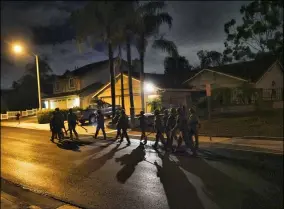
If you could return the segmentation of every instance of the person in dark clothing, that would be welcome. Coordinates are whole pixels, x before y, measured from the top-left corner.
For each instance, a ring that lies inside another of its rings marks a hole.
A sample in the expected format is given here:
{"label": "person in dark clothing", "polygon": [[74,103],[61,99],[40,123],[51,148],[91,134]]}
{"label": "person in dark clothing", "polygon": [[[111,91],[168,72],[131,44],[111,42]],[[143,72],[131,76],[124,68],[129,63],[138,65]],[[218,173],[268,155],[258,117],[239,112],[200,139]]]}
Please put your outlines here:
{"label": "person in dark clothing", "polygon": [[193,135],[195,139],[195,149],[198,150],[199,145],[198,134],[198,130],[200,126],[199,120],[197,115],[196,114],[195,110],[192,108],[190,108],[189,111],[190,114],[189,119],[189,136],[191,141],[193,142]]}
{"label": "person in dark clothing", "polygon": [[113,124],[116,124],[116,128],[117,132],[115,139],[116,140],[118,140],[119,137],[122,138],[121,129],[118,125],[117,123],[120,116],[120,111],[116,111],[116,114],[114,118],[113,119]]}
{"label": "person in dark clothing", "polygon": [[[186,152],[190,153],[190,151],[193,152],[193,155],[196,155],[196,151],[192,142],[189,137],[189,128],[187,118],[186,118],[182,109],[183,108],[178,108],[178,114],[175,127],[173,128],[180,131],[180,135],[179,137],[181,142],[184,141],[186,145],[187,149]],[[179,147],[181,144],[180,142]]]}
{"label": "person in dark clothing", "polygon": [[173,139],[176,139],[176,132],[173,132],[172,129],[174,128],[176,120],[176,109],[174,108],[172,108],[169,116],[166,123],[166,130],[169,136],[168,140],[167,141],[167,150],[171,150],[172,149]]}
{"label": "person in dark clothing", "polygon": [[126,114],[125,115],[125,110],[121,110],[121,114],[119,118],[117,123],[118,125],[122,130],[122,136],[120,142],[121,143],[123,142],[123,138],[125,137],[128,143],[126,144],[129,145],[131,144],[130,141],[129,137],[127,133],[127,129],[129,126],[128,118]]}
{"label": "person in dark clothing", "polygon": [[106,136],[104,122],[104,116],[99,109],[97,112],[97,123],[96,132],[94,138],[97,139],[98,134],[100,130],[102,130],[104,138],[106,141]]}
{"label": "person in dark clothing", "polygon": [[142,111],[140,113],[140,117],[139,115],[138,119],[140,123],[139,127],[140,126],[141,133],[140,142],[142,144],[142,140],[144,140],[144,143],[143,144],[146,145],[147,143],[146,128],[147,125],[146,120],[145,113],[146,112]]}
{"label": "person in dark clothing", "polygon": [[169,134],[169,129],[168,131],[166,125],[167,127],[167,122],[169,115],[168,111],[166,108],[164,111],[163,119],[162,117],[163,123],[163,132],[165,133],[166,137],[166,141],[168,141],[170,137]]}
{"label": "person in dark clothing", "polygon": [[158,143],[161,139],[162,144],[165,145],[163,134],[163,130],[162,119],[161,119],[159,110],[156,109],[154,112],[155,117],[154,122],[154,126],[156,133],[156,138],[155,142],[153,146],[154,149],[156,149],[158,145]]}
{"label": "person in dark clothing", "polygon": [[18,124],[20,124],[20,117],[21,115],[19,111],[16,115],[16,120],[18,120]]}
{"label": "person in dark clothing", "polygon": [[61,139],[60,136],[61,129],[60,127],[61,123],[60,125],[60,120],[58,120],[58,118],[55,111],[54,113],[53,111],[52,116],[50,122],[50,130],[52,133],[51,139],[50,139],[53,143],[54,141],[54,140],[58,135],[59,139]]}
{"label": "person in dark clothing", "polygon": [[77,140],[78,138],[78,133],[76,131],[77,117],[75,113],[74,115],[72,108],[70,108],[69,111],[68,116],[67,114],[68,128],[70,132],[70,137],[72,141],[73,139],[73,133],[72,135],[73,131]]}
{"label": "person in dark clothing", "polygon": [[60,122],[60,130],[61,130],[59,134],[58,133],[58,138],[61,139],[65,138],[64,137],[64,135],[62,130],[62,128],[67,136],[67,131],[64,124],[64,115],[61,113],[59,108],[57,108],[55,109],[55,113],[56,121],[57,119],[59,124]]}

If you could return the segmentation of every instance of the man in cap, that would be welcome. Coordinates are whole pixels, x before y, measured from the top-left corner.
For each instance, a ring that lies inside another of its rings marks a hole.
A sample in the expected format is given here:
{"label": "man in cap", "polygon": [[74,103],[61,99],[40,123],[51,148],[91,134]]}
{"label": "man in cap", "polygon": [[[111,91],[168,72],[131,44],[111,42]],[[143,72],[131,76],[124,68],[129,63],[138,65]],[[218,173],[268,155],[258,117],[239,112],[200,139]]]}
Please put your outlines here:
{"label": "man in cap", "polygon": [[123,138],[125,137],[128,143],[127,144],[129,147],[130,143],[131,145],[129,137],[127,133],[127,129],[129,126],[128,116],[125,114],[125,110],[121,110],[121,114],[118,120],[117,124],[122,130],[122,134],[120,142],[121,143],[123,142]]}

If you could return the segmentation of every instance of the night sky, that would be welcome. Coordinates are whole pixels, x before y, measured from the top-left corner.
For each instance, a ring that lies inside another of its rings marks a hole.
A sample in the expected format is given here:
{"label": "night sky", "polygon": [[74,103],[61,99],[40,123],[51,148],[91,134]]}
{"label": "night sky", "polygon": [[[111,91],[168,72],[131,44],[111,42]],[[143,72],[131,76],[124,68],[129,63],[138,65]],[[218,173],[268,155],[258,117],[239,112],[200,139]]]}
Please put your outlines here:
{"label": "night sky", "polygon": [[[48,62],[55,74],[63,74],[67,69],[72,70],[77,66],[79,67],[97,61],[107,59],[107,51],[97,51],[87,46],[83,49],[82,53],[79,52],[75,41],[71,40],[73,35],[69,25],[65,23],[71,11],[84,6],[85,2],[67,1],[20,1],[16,2],[10,1],[5,2],[1,1],[1,88],[9,88],[13,80],[16,80],[21,77],[24,71],[24,67],[27,62],[33,61],[33,57],[24,56],[20,57],[12,56],[8,49],[7,45],[2,43],[3,39],[12,42],[18,40],[24,43],[29,49],[43,57],[47,58]],[[240,6],[249,2],[241,1],[215,1],[204,1],[200,2],[188,1],[174,2],[168,2],[168,12],[173,16],[173,28],[169,31],[167,27],[161,27],[161,33],[166,33],[165,37],[175,42],[181,55],[186,57],[193,66],[199,63],[196,53],[200,50],[214,50],[222,52],[224,47],[223,45],[225,38],[224,27],[224,23],[233,18],[239,21],[241,17],[239,12]],[[150,72],[163,73],[163,61],[166,55],[162,51],[151,49],[150,43],[146,53],[145,68],[145,72]],[[51,44],[46,42],[54,39],[46,40],[43,35],[32,29],[39,26],[47,26],[56,31],[61,31],[56,33],[65,35],[61,37],[55,37],[63,43],[57,44]],[[135,48],[133,48],[133,59],[137,57],[137,53]],[[2,58],[4,55],[9,57],[8,62],[4,62]],[[125,51],[122,57],[126,58]]]}

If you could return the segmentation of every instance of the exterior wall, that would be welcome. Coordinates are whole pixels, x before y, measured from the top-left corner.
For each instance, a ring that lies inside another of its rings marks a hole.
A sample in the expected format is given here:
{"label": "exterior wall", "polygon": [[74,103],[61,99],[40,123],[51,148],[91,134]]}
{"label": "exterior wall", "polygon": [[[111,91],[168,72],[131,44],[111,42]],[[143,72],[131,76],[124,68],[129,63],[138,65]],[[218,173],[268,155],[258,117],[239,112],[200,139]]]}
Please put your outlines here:
{"label": "exterior wall", "polygon": [[275,84],[274,88],[283,88],[283,71],[278,63],[275,63],[263,76],[256,84],[256,88],[260,88],[269,89],[274,87],[272,87],[272,83],[274,80]]}
{"label": "exterior wall", "polygon": [[166,91],[161,94],[162,98],[162,105],[166,107],[179,106],[183,105],[185,106],[189,106],[188,101],[190,100],[191,92],[187,91]]}
{"label": "exterior wall", "polygon": [[[140,93],[140,81],[137,80],[133,78],[132,79],[133,92],[134,98],[134,102],[135,114],[139,114],[142,109]],[[126,114],[130,115],[130,106],[129,87],[128,76],[124,75],[123,79],[124,87],[124,96],[125,108]],[[110,104],[111,104],[111,88],[110,86],[100,93],[101,94],[96,95],[97,97]],[[119,76],[118,78],[115,85],[116,99],[116,105],[120,105],[122,104],[121,97],[121,80]],[[148,101],[148,96],[146,93],[145,95],[145,107]]]}
{"label": "exterior wall", "polygon": [[44,105],[46,109],[53,109],[58,108],[63,109],[67,109],[80,106],[80,98],[78,96],[74,95],[73,96],[65,97],[52,98],[46,99],[43,100]]}
{"label": "exterior wall", "polygon": [[[78,77],[69,77],[71,78],[61,79],[57,79],[54,84],[53,87],[53,93],[56,94],[65,92],[69,92],[76,91],[81,89],[80,80]],[[70,79],[73,78],[74,80],[75,87],[73,88],[72,89],[69,85],[69,79]],[[59,85],[59,89],[57,91],[56,86],[56,85],[57,81]]]}
{"label": "exterior wall", "polygon": [[242,85],[244,81],[236,79],[223,75],[221,75],[217,73],[204,70],[206,71],[204,71],[195,77],[191,80],[187,82],[188,87],[193,87],[197,89],[201,89],[204,90],[205,88],[206,83],[208,83],[212,84],[212,88],[217,88],[224,87],[233,88]]}

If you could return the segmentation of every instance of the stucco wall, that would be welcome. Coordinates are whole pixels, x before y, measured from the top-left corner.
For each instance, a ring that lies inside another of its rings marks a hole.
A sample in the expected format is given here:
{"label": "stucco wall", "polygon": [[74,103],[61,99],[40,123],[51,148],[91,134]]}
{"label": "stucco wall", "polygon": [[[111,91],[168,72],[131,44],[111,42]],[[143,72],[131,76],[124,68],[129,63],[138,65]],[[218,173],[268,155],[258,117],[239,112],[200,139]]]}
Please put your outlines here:
{"label": "stucco wall", "polygon": [[256,84],[256,88],[262,88],[267,89],[272,88],[272,83],[274,80],[275,84],[274,88],[283,88],[283,72],[281,69],[279,64],[277,63],[275,63],[263,76]]}
{"label": "stucco wall", "polygon": [[189,86],[192,86],[198,89],[205,89],[205,87],[206,83],[213,84],[212,87],[215,88],[226,87],[233,88],[242,85],[244,81],[235,79],[224,75],[220,75],[220,74],[204,70],[206,71],[204,71],[195,77],[191,80],[187,82],[188,87]]}

